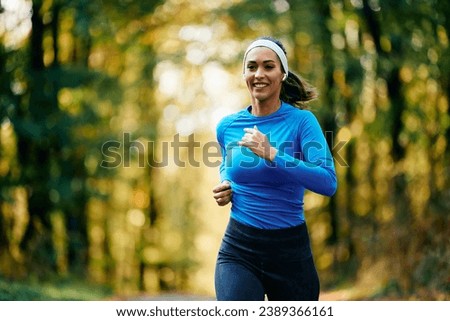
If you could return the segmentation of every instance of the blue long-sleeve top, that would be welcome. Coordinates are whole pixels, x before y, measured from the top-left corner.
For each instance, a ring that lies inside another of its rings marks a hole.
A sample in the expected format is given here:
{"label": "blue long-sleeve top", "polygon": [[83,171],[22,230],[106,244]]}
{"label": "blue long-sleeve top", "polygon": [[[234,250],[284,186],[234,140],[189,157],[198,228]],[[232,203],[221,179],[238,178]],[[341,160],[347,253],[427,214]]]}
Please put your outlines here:
{"label": "blue long-sleeve top", "polygon": [[[299,225],[304,222],[303,198],[305,189],[327,196],[332,196],[336,191],[337,183],[333,159],[320,126],[314,114],[306,110],[301,110],[289,104],[282,102],[281,107],[275,112],[266,116],[255,116],[251,114],[249,107],[229,116],[224,117],[217,126],[217,139],[220,145],[223,159],[220,168],[220,176],[222,181],[227,180],[231,183],[232,195],[231,217],[242,223],[259,228],[270,229],[282,228]],[[243,128],[251,128],[255,126],[268,137],[270,142],[278,151],[273,161],[266,160],[253,153],[249,148],[237,145],[245,133]]]}

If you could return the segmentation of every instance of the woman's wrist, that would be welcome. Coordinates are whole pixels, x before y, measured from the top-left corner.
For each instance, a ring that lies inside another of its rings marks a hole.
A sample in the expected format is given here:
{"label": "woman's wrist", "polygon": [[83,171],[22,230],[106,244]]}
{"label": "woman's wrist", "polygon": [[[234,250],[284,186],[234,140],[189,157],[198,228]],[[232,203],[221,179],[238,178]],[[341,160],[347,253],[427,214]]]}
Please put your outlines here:
{"label": "woman's wrist", "polygon": [[270,147],[269,152],[269,159],[272,163],[273,162],[278,152],[278,151],[279,150],[274,147]]}

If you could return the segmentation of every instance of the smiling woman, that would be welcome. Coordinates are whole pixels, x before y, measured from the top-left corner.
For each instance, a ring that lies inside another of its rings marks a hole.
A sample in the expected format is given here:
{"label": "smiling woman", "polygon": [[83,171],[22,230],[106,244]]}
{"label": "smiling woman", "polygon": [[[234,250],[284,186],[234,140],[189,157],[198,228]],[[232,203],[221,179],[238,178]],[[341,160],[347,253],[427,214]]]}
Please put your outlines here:
{"label": "smiling woman", "polygon": [[251,43],[244,55],[244,78],[250,95],[251,105],[239,112],[223,118],[217,126],[217,138],[222,150],[223,159],[220,169],[221,183],[213,189],[214,197],[220,207],[232,202],[230,220],[220,247],[215,274],[216,295],[218,300],[264,300],[265,295],[270,300],[317,300],[319,296],[319,280],[311,252],[309,235],[304,216],[303,196],[306,189],[330,197],[336,192],[336,176],[332,157],[318,121],[311,112],[296,108],[317,96],[314,88],[289,71],[286,54],[282,43],[270,38],[263,38]]}

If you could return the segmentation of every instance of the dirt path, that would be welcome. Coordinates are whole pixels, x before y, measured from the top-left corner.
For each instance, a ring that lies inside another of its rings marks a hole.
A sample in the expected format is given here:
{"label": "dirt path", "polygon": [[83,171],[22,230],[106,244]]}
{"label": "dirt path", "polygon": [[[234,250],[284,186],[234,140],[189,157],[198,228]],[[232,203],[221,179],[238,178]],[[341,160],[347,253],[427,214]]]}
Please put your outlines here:
{"label": "dirt path", "polygon": [[[213,297],[200,295],[180,293],[165,293],[156,295],[145,294],[128,297],[123,297],[119,296],[111,298],[111,300],[120,301],[213,301],[216,299]],[[349,292],[345,290],[341,290],[337,291],[322,292],[320,295],[319,301],[339,301],[352,300],[351,296]]]}

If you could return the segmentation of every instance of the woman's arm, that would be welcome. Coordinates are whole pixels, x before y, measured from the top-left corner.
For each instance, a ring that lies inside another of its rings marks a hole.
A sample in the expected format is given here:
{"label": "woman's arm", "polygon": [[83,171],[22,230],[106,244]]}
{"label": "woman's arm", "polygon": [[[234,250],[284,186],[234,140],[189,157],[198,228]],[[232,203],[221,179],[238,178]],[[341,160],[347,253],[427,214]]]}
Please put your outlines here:
{"label": "woman's arm", "polygon": [[337,186],[337,182],[333,159],[330,151],[318,121],[312,113],[308,113],[303,121],[299,126],[299,133],[297,139],[301,142],[302,159],[298,159],[277,149],[271,145],[266,135],[259,131],[256,126],[253,128],[246,128],[244,135],[239,143],[242,146],[247,147],[257,155],[271,161],[273,166],[279,169],[288,179],[294,177],[300,181],[304,187],[314,192],[331,197],[335,193]]}

